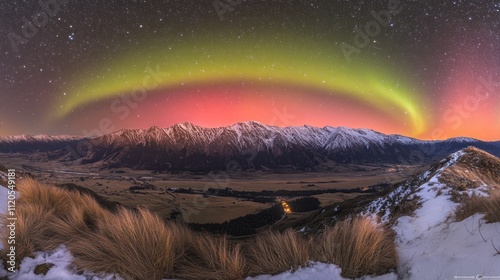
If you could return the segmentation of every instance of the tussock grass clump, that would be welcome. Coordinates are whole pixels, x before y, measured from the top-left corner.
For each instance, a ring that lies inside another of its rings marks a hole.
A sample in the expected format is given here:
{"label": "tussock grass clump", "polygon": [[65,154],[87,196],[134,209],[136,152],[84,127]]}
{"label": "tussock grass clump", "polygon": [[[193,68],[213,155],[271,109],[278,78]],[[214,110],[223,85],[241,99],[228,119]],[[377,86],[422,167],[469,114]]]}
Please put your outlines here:
{"label": "tussock grass clump", "polygon": [[17,186],[17,190],[19,194],[18,204],[21,206],[26,205],[36,205],[47,211],[51,211],[60,216],[66,215],[68,211],[70,211],[73,205],[73,203],[81,197],[71,195],[69,192],[62,190],[50,185],[41,184],[32,179],[22,179]]}
{"label": "tussock grass clump", "polygon": [[457,208],[455,212],[455,218],[457,221],[461,221],[477,213],[481,213],[486,214],[484,218],[488,223],[500,222],[500,193],[496,193],[492,195],[487,197],[473,196],[469,198],[463,200],[461,204]]}
{"label": "tussock grass clump", "polygon": [[[466,178],[470,176],[478,177],[487,185],[491,187],[500,187],[500,159],[482,150],[478,149],[474,147],[469,147],[465,149],[466,154],[461,158],[458,165],[465,169],[467,169],[471,172],[460,172],[460,174]],[[474,179],[473,177],[468,179]]]}
{"label": "tussock grass clump", "polygon": [[500,190],[500,160],[494,156],[476,148],[470,147],[464,149],[465,153],[458,161],[457,163],[445,169],[439,179],[441,183],[445,184],[451,188],[452,201],[457,202],[462,202],[463,199],[467,199],[466,194],[464,192],[476,189],[484,185],[488,186],[489,190]]}
{"label": "tussock grass clump", "polygon": [[189,231],[180,225],[171,223],[167,226],[158,216],[144,209],[140,209],[136,212],[123,208],[118,210],[116,214],[108,213],[97,221],[97,230],[93,232],[86,232],[79,238],[66,245],[75,257],[75,264],[79,267],[94,272],[117,273],[125,279],[160,279],[173,276],[175,262],[182,256],[186,245],[186,240],[189,236]]}
{"label": "tussock grass clump", "polygon": [[[47,211],[38,205],[23,205],[23,207],[18,206],[16,210],[17,221],[16,222],[16,264],[19,264],[22,259],[31,255],[36,251],[55,249],[59,244],[54,244],[53,239],[49,237],[50,227],[47,222],[51,219],[52,211]],[[9,248],[6,238],[2,238],[3,248]],[[2,221],[1,224],[7,224],[7,222]]]}
{"label": "tussock grass clump", "polygon": [[243,254],[241,245],[230,242],[226,236],[216,236],[204,233],[195,235],[195,238],[192,238],[185,258],[180,263],[176,276],[178,279],[193,280],[203,279],[210,280],[237,280],[242,279],[247,275],[246,259]]}
{"label": "tussock grass clump", "polygon": [[461,204],[456,208],[455,213],[455,220],[457,221],[461,221],[477,213],[483,212],[485,207],[484,206],[485,201],[484,197],[481,197],[474,195],[469,198],[463,199],[462,200]]}
{"label": "tussock grass clump", "polygon": [[[17,186],[19,197],[17,201],[16,210],[17,221],[16,224],[16,256],[19,264],[24,257],[31,256],[36,251],[49,251],[68,241],[73,239],[82,232],[92,231],[94,223],[104,215],[105,211],[93,199],[85,195],[74,193],[70,193],[55,187],[41,184],[31,179],[22,179]],[[3,245],[7,248],[6,239],[2,239]]]}
{"label": "tussock grass clump", "polygon": [[[442,173],[439,178],[439,181],[443,183],[448,186],[450,186],[453,191],[457,192],[461,192],[466,191],[472,189],[476,189],[481,186],[480,181],[478,181],[475,173],[469,172],[465,172],[466,169],[462,168],[462,166],[458,165],[457,166],[453,166],[446,169]],[[454,195],[459,195],[458,193]]]}
{"label": "tussock grass clump", "polygon": [[[75,264],[79,269],[92,271],[118,274],[125,279],[160,279],[173,276],[174,262],[181,257],[192,232],[184,226],[175,223],[167,224],[154,214],[144,209],[136,211],[122,208],[113,213],[105,209],[93,198],[86,194],[61,189],[51,186],[40,184],[30,179],[23,179],[18,183],[19,198],[17,202],[16,213],[18,219],[16,226],[16,249],[17,263],[28,256],[32,256],[35,251],[50,251],[62,244],[66,245],[75,257]],[[5,247],[7,240],[2,238]]]}
{"label": "tussock grass clump", "polygon": [[313,255],[315,260],[327,263],[333,263],[339,265],[342,269],[342,275],[345,277],[353,278],[365,275],[378,275],[386,273],[396,268],[398,259],[397,251],[391,235],[379,224],[375,224],[371,219],[363,217],[340,222],[333,227],[326,230],[318,237]]}
{"label": "tussock grass clump", "polygon": [[486,199],[484,214],[485,212],[485,219],[486,221],[491,223],[500,222],[500,193],[491,196]]}
{"label": "tussock grass clump", "polygon": [[277,274],[289,270],[294,270],[306,266],[310,259],[310,241],[306,240],[299,234],[290,229],[281,233],[270,231],[259,235],[252,240],[247,245],[247,253],[249,264],[249,271],[250,275],[267,274]]}

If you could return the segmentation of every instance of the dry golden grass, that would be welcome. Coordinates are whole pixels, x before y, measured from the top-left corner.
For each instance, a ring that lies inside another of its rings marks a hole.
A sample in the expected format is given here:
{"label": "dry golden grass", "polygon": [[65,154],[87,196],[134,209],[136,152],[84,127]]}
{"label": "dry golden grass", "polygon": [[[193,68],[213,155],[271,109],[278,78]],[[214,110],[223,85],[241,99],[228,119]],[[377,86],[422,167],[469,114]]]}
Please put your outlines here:
{"label": "dry golden grass", "polygon": [[[54,244],[52,239],[48,233],[50,229],[47,222],[50,218],[52,214],[52,211],[46,211],[37,205],[25,205],[22,207],[17,207],[16,212],[17,219],[16,224],[16,264],[19,264],[21,260],[28,256],[31,256],[35,251],[44,250],[50,250],[55,248],[59,244]],[[6,238],[2,238],[3,248],[9,248]],[[2,224],[7,223],[2,220]]]}
{"label": "dry golden grass", "polygon": [[[40,184],[30,179],[24,179],[18,184],[19,197],[16,210],[16,214],[18,218],[16,232],[16,251],[19,263],[23,258],[31,255],[36,251],[50,251],[62,244],[66,244],[75,257],[75,263],[80,269],[98,272],[116,273],[127,279],[160,279],[173,275],[174,263],[182,255],[191,234],[186,227],[176,224],[166,224],[154,214],[146,210],[141,209],[137,211],[126,209],[120,209],[116,214],[103,209],[91,196],[59,189],[55,187]],[[1,240],[6,245],[6,238]]]}
{"label": "dry golden grass", "polygon": [[378,275],[386,273],[396,268],[398,259],[397,251],[391,235],[379,224],[375,224],[370,218],[356,218],[351,220],[339,222],[333,227],[328,229],[320,235],[313,253],[315,260],[327,263],[333,263],[339,265],[342,269],[342,276],[351,278],[359,277],[363,275]]}
{"label": "dry golden grass", "polygon": [[194,280],[202,279],[211,280],[236,280],[243,279],[247,273],[246,260],[243,254],[240,244],[231,243],[226,236],[216,236],[208,234],[197,234],[191,241],[186,257],[182,260],[175,276],[179,279]]}
{"label": "dry golden grass", "polygon": [[[166,223],[155,214],[145,209],[134,210],[121,208],[114,212],[106,210],[90,196],[41,184],[31,179],[24,179],[19,182],[18,190],[20,195],[16,209],[18,218],[16,237],[18,262],[37,251],[49,251],[62,244],[66,245],[75,258],[74,263],[79,270],[117,274],[126,279],[161,279],[165,278],[231,280],[242,279],[249,275],[266,274],[276,274],[306,266],[311,259],[340,265],[344,272],[344,276],[355,276],[385,273],[396,266],[397,259],[394,245],[390,235],[380,226],[375,225],[367,219],[357,219],[347,222],[341,222],[321,235],[317,240],[316,249],[312,249],[312,243],[300,234],[289,229],[282,232],[267,232],[259,235],[243,244],[229,241],[226,236],[215,236],[208,234],[195,234],[185,226],[175,223]],[[5,246],[6,240],[1,238]]]}
{"label": "dry golden grass", "polygon": [[463,191],[474,189],[486,184],[491,191],[500,190],[500,160],[497,158],[481,150],[471,147],[465,149],[465,155],[461,157],[457,163],[450,167],[445,169],[439,179],[443,183],[452,188],[451,189],[452,200],[456,202],[462,202],[462,199],[466,200],[467,198]]}
{"label": "dry golden grass", "polygon": [[491,223],[497,222],[500,222],[500,193],[491,196],[486,199],[485,208],[485,212],[484,210],[486,222],[487,221]]}
{"label": "dry golden grass", "polygon": [[493,188],[497,188],[500,187],[500,159],[482,150],[473,147],[469,147],[464,151],[466,151],[466,155],[460,159],[459,165],[465,168],[469,168],[468,172],[463,172],[459,173],[463,176],[469,175],[463,173],[475,173],[480,174],[477,176],[470,179],[476,179],[477,177],[486,184]]}
{"label": "dry golden grass", "polygon": [[[63,233],[67,236],[77,236],[82,233],[87,232],[94,232],[97,228],[98,221],[106,216],[110,213],[101,207],[94,199],[89,196],[76,193],[72,193],[72,197],[68,203],[72,205],[68,211],[62,215],[56,211],[50,221],[52,230],[54,234]],[[64,243],[70,239],[66,240],[61,240]]]}
{"label": "dry golden grass", "polygon": [[160,279],[173,276],[175,262],[181,258],[187,245],[185,241],[189,238],[189,231],[180,225],[171,223],[167,226],[158,216],[146,210],[142,209],[136,212],[122,208],[116,214],[108,213],[97,221],[97,230],[93,232],[86,232],[79,238],[67,244],[69,249],[75,257],[75,263],[78,267],[95,272],[117,273],[125,279]]}
{"label": "dry golden grass", "polygon": [[54,211],[54,214],[65,215],[73,206],[71,202],[79,198],[68,192],[49,185],[41,184],[34,180],[30,179],[24,179],[16,186],[20,196],[17,203],[21,205],[37,205],[48,211]]}
{"label": "dry golden grass", "polygon": [[477,213],[483,212],[484,210],[484,206],[485,200],[483,197],[479,197],[475,195],[471,197],[466,199],[462,199],[462,203],[459,205],[455,211],[455,220],[457,221],[461,221]]}
{"label": "dry golden grass", "polygon": [[[500,160],[497,158],[481,150],[469,146],[465,151],[465,155],[461,157],[457,164],[445,169],[439,180],[451,188],[451,195],[454,202],[460,203],[455,212],[455,217],[458,222],[477,213],[484,213],[486,221],[491,222],[496,222],[500,221]],[[484,185],[488,186],[486,191],[491,195],[488,197],[482,197],[475,195],[469,197],[469,192]]]}
{"label": "dry golden grass", "polygon": [[249,242],[246,251],[248,258],[250,275],[267,274],[277,274],[289,270],[294,270],[306,266],[310,258],[310,247],[311,243],[300,235],[292,230],[288,229],[283,232],[267,232],[259,235]]}
{"label": "dry golden grass", "polygon": [[457,221],[461,221],[477,213],[481,213],[486,214],[484,218],[488,223],[500,222],[500,193],[496,193],[488,197],[473,196],[469,198],[463,200],[461,204],[457,208],[455,212],[455,218]]}
{"label": "dry golden grass", "polygon": [[[19,197],[17,201],[16,210],[17,221],[16,226],[16,247],[18,263],[25,257],[32,255],[36,251],[49,251],[70,240],[82,232],[88,231],[92,231],[92,223],[101,217],[105,211],[90,197],[76,193],[70,193],[52,186],[43,185],[31,179],[23,179],[17,186]],[[1,239],[5,246],[6,239]]]}

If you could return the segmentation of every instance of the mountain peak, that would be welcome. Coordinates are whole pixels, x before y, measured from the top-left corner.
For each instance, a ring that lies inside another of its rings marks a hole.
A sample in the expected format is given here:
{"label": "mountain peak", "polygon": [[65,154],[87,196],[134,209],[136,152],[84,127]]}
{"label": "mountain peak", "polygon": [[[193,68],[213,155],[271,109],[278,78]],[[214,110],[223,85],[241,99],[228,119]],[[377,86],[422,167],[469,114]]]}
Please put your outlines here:
{"label": "mountain peak", "polygon": [[158,139],[159,140],[162,134],[163,135],[165,132],[165,130],[157,126],[151,126],[146,132],[146,134],[150,136]]}
{"label": "mountain peak", "polygon": [[441,180],[459,189],[475,189],[487,185],[491,188],[500,188],[500,184],[498,182],[498,178],[500,178],[500,159],[484,151],[474,147],[468,147],[452,154],[449,158],[442,173]]}
{"label": "mountain peak", "polygon": [[163,129],[157,126],[153,126],[149,128],[148,131],[148,132],[155,131],[159,131]]}
{"label": "mountain peak", "polygon": [[196,125],[190,122],[180,122],[182,123],[178,123],[170,127],[172,129],[177,130],[181,130],[191,132],[199,129],[203,127],[201,127]]}
{"label": "mountain peak", "polygon": [[243,122],[239,122],[234,124],[228,127],[251,127],[249,128],[256,127],[271,127],[273,126],[266,125],[261,123],[257,121],[247,121]]}
{"label": "mountain peak", "polygon": [[484,163],[488,166],[495,167],[500,167],[500,159],[484,151],[473,146],[468,147],[464,148],[455,152],[451,154],[446,158],[439,162],[442,163],[447,167],[455,165],[474,165]]}
{"label": "mountain peak", "polygon": [[257,121],[246,121],[244,122],[240,122],[241,124],[256,125],[263,125],[263,124]]}

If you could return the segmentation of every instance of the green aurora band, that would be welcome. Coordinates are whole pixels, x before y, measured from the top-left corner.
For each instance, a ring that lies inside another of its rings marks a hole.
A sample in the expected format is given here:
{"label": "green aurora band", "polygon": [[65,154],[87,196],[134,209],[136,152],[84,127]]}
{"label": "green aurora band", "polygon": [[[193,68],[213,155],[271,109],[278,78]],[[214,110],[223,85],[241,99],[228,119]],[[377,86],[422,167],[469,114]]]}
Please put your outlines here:
{"label": "green aurora band", "polygon": [[[265,40],[242,38],[231,40],[215,41],[215,39],[197,37],[196,39],[184,41],[165,47],[154,45],[122,54],[109,65],[102,66],[102,70],[70,83],[72,89],[59,105],[58,109],[49,120],[60,119],[72,113],[76,108],[132,92],[137,86],[141,86],[147,73],[146,68],[160,69],[165,77],[156,85],[154,89],[166,89],[186,84],[209,84],[242,81],[262,81],[314,87],[338,95],[344,95],[361,102],[365,102],[400,121],[404,115],[412,125],[412,132],[416,136],[424,132],[426,128],[426,120],[419,109],[421,102],[416,97],[421,95],[415,92],[415,88],[394,73],[389,73],[388,67],[373,59],[369,59],[361,53],[350,63],[346,61],[339,46],[331,43],[301,39]],[[400,71],[399,76],[404,74]]]}

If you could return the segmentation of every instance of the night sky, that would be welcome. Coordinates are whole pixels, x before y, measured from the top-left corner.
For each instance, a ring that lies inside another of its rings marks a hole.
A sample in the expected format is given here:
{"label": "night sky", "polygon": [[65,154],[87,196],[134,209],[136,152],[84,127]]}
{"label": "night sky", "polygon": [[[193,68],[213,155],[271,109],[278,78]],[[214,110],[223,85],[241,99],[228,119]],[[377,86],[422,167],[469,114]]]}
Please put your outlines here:
{"label": "night sky", "polygon": [[187,121],[201,126],[216,127],[252,120],[279,126],[299,125],[360,127],[426,139],[439,139],[461,136],[490,140],[500,140],[500,1],[334,1],[258,1],[254,0],[166,1],[122,0],[92,1],[59,0],[19,1],[13,0],[0,3],[0,112],[0,136],[27,133],[96,135],[124,128],[147,128],[154,125],[164,127]]}

